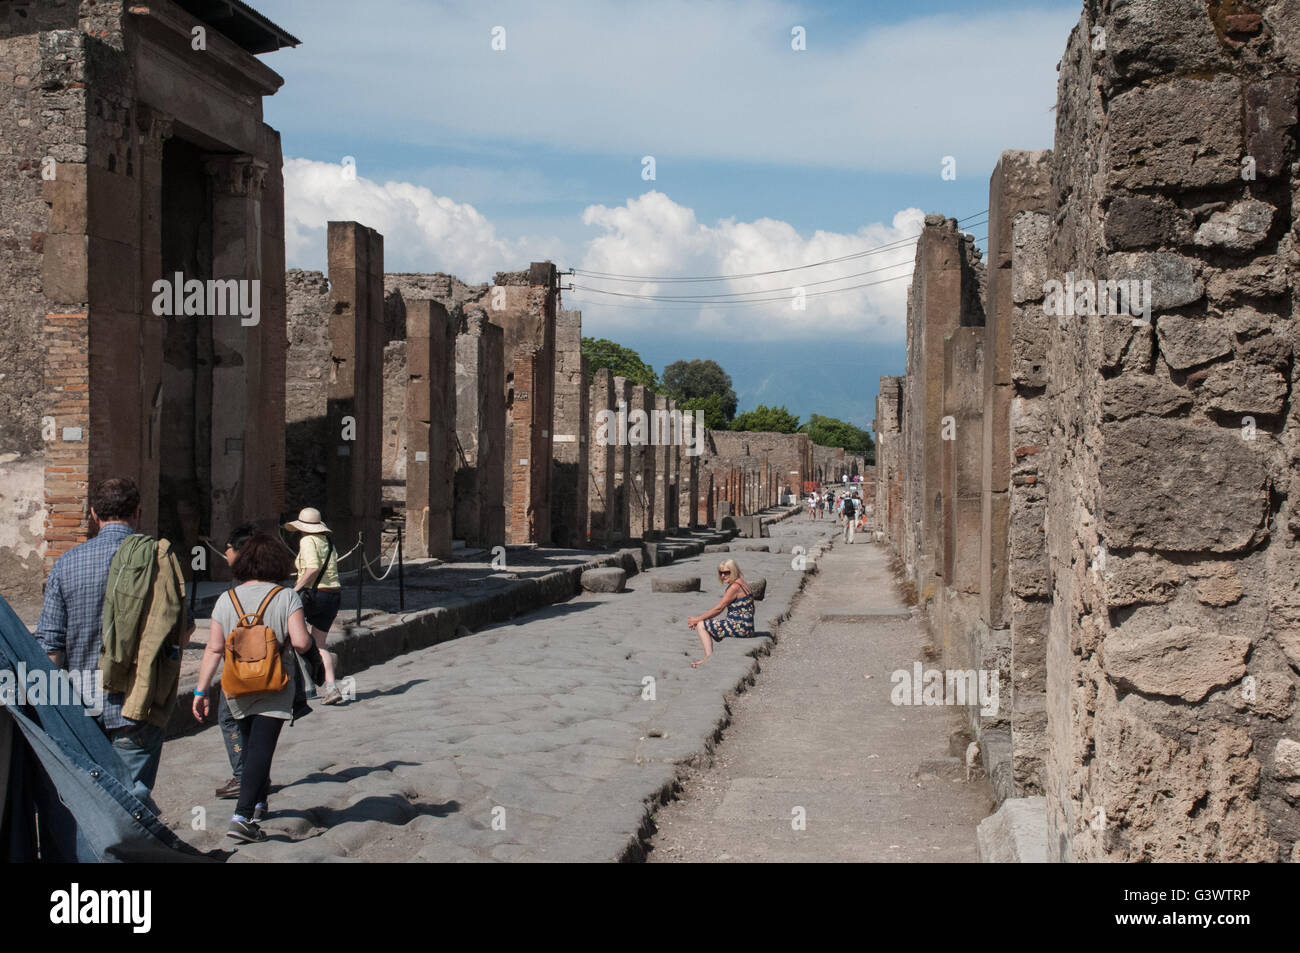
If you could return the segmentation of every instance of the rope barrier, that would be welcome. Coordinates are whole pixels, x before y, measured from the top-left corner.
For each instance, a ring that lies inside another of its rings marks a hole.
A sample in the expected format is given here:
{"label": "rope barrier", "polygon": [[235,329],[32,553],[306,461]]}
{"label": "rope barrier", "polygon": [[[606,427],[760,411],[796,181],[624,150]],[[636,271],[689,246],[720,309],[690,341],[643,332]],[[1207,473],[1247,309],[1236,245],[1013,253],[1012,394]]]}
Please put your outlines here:
{"label": "rope barrier", "polygon": [[[362,562],[371,576],[377,581],[383,581],[391,572],[397,560],[398,545],[394,543],[389,565],[387,569],[382,576],[377,576],[371,566],[369,561],[362,557]],[[382,556],[378,561],[382,566]]]}

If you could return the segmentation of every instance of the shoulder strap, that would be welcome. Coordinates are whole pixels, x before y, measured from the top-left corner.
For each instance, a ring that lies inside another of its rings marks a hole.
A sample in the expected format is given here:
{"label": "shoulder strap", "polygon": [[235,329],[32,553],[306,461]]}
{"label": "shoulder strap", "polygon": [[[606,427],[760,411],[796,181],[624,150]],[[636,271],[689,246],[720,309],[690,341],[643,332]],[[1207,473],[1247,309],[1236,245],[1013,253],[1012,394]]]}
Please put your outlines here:
{"label": "shoulder strap", "polygon": [[312,592],[316,591],[324,574],[328,568],[330,559],[334,549],[331,535],[327,535],[327,552],[311,587]]}
{"label": "shoulder strap", "polygon": [[262,601],[255,615],[255,624],[262,624],[263,615],[270,603],[284,588],[278,585],[273,587],[267,595]]}
{"label": "shoulder strap", "polygon": [[[240,603],[236,594],[236,589],[234,588],[227,591],[237,615],[237,620],[242,621],[244,615],[244,611]],[[238,622],[236,624],[238,627]]]}

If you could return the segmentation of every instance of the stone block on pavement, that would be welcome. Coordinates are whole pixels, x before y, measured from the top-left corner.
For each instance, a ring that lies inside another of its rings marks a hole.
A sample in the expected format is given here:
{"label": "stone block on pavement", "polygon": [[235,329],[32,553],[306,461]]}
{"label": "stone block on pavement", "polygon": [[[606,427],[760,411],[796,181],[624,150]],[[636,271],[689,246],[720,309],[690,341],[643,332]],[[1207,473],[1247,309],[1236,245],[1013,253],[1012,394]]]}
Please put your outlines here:
{"label": "stone block on pavement", "polygon": [[590,592],[616,593],[625,591],[627,576],[626,571],[620,568],[610,567],[587,570],[581,574],[581,585],[584,590]]}
{"label": "stone block on pavement", "polygon": [[692,577],[656,577],[652,579],[651,592],[665,592],[672,593],[695,592],[700,591],[700,577],[694,576]]}

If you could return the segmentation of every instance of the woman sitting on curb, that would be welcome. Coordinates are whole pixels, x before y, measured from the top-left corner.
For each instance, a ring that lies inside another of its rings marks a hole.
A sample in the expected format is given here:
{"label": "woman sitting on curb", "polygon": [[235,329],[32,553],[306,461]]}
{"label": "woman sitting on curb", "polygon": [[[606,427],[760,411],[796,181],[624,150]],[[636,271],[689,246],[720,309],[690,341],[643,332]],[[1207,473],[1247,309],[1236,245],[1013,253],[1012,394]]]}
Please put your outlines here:
{"label": "woman sitting on curb", "polygon": [[[719,579],[726,588],[720,603],[703,615],[689,618],[687,626],[697,631],[704,649],[704,658],[691,663],[694,668],[706,662],[713,652],[712,642],[727,637],[752,637],[754,633],[755,606],[752,593],[733,558],[720,563],[718,570]],[[725,609],[727,616],[721,617]]]}

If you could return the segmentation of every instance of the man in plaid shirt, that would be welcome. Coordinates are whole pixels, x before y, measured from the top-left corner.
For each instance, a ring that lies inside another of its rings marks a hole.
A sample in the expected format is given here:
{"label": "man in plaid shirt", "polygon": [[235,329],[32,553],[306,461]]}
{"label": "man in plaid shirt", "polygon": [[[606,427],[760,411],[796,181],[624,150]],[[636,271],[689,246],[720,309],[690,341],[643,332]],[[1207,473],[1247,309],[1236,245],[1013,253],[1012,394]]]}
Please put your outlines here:
{"label": "man in plaid shirt", "polygon": [[[99,529],[96,536],[64,553],[56,562],[46,582],[43,607],[35,636],[54,664],[74,673],[79,686],[93,686],[97,683],[103,607],[110,564],[119,546],[133,532],[132,525],[140,517],[140,492],[130,478],[111,478],[96,485],[91,496],[91,515]],[[130,777],[124,778],[134,794],[156,813],[160,813],[150,794],[156,779],[164,736],[163,728],[123,717],[124,694],[107,692],[94,708],[102,707],[100,722]]]}

